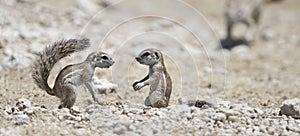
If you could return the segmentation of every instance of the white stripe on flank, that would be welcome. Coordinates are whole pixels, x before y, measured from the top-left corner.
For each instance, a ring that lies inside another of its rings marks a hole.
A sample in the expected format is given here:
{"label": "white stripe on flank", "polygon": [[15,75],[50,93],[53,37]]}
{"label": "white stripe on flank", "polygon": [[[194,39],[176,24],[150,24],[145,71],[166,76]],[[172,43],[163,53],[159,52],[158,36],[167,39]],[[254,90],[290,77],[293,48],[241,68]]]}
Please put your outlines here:
{"label": "white stripe on flank", "polygon": [[164,73],[163,72],[163,77],[164,91],[164,97],[166,95],[166,91],[167,87],[165,86],[167,86],[166,82],[166,78]]}
{"label": "white stripe on flank", "polygon": [[84,70],[82,69],[78,69],[80,70],[75,70],[64,76],[62,80],[63,81],[67,78],[69,78],[73,76],[73,74],[75,74],[79,72],[82,72]]}

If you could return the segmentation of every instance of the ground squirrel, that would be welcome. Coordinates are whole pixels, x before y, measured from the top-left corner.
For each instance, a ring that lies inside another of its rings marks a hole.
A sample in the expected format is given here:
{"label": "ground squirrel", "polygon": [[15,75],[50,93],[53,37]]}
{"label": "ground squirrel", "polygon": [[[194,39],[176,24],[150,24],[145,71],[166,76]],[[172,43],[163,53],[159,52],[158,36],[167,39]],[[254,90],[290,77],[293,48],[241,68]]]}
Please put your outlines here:
{"label": "ground squirrel", "polygon": [[172,89],[172,81],[168,73],[164,64],[163,54],[158,50],[156,49],[146,49],[141,52],[136,59],[139,63],[145,65],[149,66],[149,72],[147,76],[141,80],[134,83],[133,86],[134,90],[138,90],[147,85],[150,85],[150,90],[149,95],[145,100],[145,105],[159,108],[168,106],[169,101]]}
{"label": "ground squirrel", "polygon": [[[254,41],[255,36],[260,18],[262,10],[262,5],[274,2],[281,1],[283,0],[226,0],[225,16],[226,22],[227,35],[226,39],[222,40],[222,46],[223,48],[227,48],[229,49],[239,44],[245,44],[247,45]],[[244,38],[234,39],[233,38],[232,32],[233,28],[237,23],[241,23],[246,25],[247,26],[247,30],[246,34]]]}
{"label": "ground squirrel", "polygon": [[49,95],[56,96],[61,99],[61,103],[58,108],[64,108],[62,107],[70,108],[74,105],[77,95],[77,87],[84,84],[87,88],[91,94],[94,100],[99,103],[98,97],[94,90],[94,86],[92,80],[92,76],[94,75],[94,71],[96,67],[104,68],[108,68],[113,65],[114,62],[110,56],[103,52],[96,52],[90,53],[86,59],[82,63],[69,65],[63,68],[59,73],[56,79],[54,87],[50,88],[47,82],[50,72],[56,62],[70,54],[79,51],[83,50],[91,45],[88,39],[72,39],[68,40],[63,40],[56,42],[52,45],[46,47],[40,54],[39,52],[38,58],[35,62],[33,66],[33,71],[32,76],[35,82],[41,89],[45,90]]}

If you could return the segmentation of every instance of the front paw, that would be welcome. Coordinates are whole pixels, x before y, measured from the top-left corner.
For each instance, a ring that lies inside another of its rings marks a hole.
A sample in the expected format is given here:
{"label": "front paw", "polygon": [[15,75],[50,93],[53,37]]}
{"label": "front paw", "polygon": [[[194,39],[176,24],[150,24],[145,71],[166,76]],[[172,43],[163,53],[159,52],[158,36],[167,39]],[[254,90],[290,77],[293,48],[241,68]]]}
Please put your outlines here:
{"label": "front paw", "polygon": [[135,91],[139,90],[144,86],[143,83],[134,82],[136,83],[133,84],[133,88]]}

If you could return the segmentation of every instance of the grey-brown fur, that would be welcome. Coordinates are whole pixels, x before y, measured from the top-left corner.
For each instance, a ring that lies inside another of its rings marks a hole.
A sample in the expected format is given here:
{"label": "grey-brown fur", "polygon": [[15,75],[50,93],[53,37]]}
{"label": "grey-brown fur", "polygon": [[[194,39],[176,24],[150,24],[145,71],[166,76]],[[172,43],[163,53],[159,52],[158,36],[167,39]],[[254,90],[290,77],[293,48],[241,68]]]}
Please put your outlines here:
{"label": "grey-brown fur", "polygon": [[159,50],[150,48],[150,49],[143,50],[136,58],[137,61],[141,64],[149,66],[149,72],[147,76],[141,80],[134,83],[133,86],[134,90],[138,90],[145,86],[150,85],[150,90],[149,95],[145,100],[145,105],[159,108],[168,106],[170,97],[172,90],[172,81],[169,75],[165,66],[164,61],[163,55]]}
{"label": "grey-brown fur", "polygon": [[68,55],[75,52],[82,50],[90,46],[89,39],[72,39],[68,40],[64,40],[56,42],[52,45],[45,48],[43,52],[40,53],[38,58],[34,64],[33,68],[33,72],[32,76],[36,83],[41,89],[46,90],[47,93],[51,95],[56,96],[61,99],[61,103],[59,109],[65,107],[70,108],[74,105],[77,95],[77,87],[84,84],[92,95],[93,99],[98,102],[98,97],[94,90],[94,86],[92,81],[92,77],[94,73],[96,67],[104,68],[108,68],[113,65],[114,61],[106,53],[100,52],[94,52],[88,55],[88,56],[84,62],[77,64],[69,65],[63,68],[59,73],[56,79],[54,87],[50,88],[47,82],[50,72],[56,62]]}
{"label": "grey-brown fur", "polygon": [[246,41],[249,43],[253,41],[255,37],[255,33],[259,22],[262,10],[262,6],[265,4],[273,2],[282,1],[280,0],[226,0],[226,5],[225,14],[227,30],[227,40],[233,40],[232,31],[233,27],[238,23],[242,23],[246,25],[248,28],[247,27],[247,32],[245,36]]}

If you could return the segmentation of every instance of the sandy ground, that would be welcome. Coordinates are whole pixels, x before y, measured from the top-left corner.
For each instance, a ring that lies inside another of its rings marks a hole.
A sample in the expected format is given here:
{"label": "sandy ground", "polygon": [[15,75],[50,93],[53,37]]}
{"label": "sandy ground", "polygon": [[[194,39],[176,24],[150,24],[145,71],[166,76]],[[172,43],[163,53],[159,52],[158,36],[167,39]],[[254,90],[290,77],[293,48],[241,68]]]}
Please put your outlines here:
{"label": "sandy ground", "polygon": [[[192,120],[190,126],[174,121],[182,115],[172,117],[172,112],[184,111],[188,107],[179,107],[178,99],[183,97],[206,100],[215,103],[227,101],[232,105],[241,104],[260,109],[265,112],[270,111],[266,116],[277,116],[280,105],[284,100],[300,97],[300,38],[299,16],[300,10],[300,0],[289,0],[279,3],[265,6],[259,30],[254,45],[250,47],[241,46],[230,50],[215,50],[220,37],[224,37],[224,26],[223,9],[224,3],[217,0],[186,0],[185,3],[179,2],[168,3],[168,1],[159,3],[144,2],[124,2],[118,5],[107,8],[103,8],[103,2],[96,5],[91,5],[69,1],[61,2],[53,0],[38,2],[32,0],[10,1],[2,0],[0,6],[0,28],[1,32],[0,43],[0,72],[0,122],[0,135],[113,135],[153,135],[181,135],[185,134],[196,135],[242,135],[250,133],[221,119],[222,124],[214,125],[213,129],[206,128],[205,121],[197,127],[197,121]],[[31,64],[35,58],[35,53],[40,51],[51,42],[64,38],[73,38],[78,36],[91,38],[93,47],[63,60],[56,65],[49,79],[49,83],[53,84],[57,72],[67,64],[75,63],[83,60],[90,51],[98,49],[111,53],[116,62],[114,66],[109,69],[97,70],[95,75],[100,78],[104,78],[118,85],[116,93],[101,95],[102,101],[107,101],[108,105],[100,106],[93,102],[91,96],[83,87],[79,87],[79,97],[75,104],[80,110],[79,119],[65,118],[64,114],[69,115],[67,110],[57,110],[59,99],[48,95],[34,84],[31,75]],[[148,69],[134,61],[134,57],[143,49],[154,46],[164,52],[168,70],[173,80],[173,91],[169,109],[148,109],[142,104],[150,88],[146,87],[139,91],[134,92],[131,86],[133,82],[142,78],[146,75]],[[20,98],[25,98],[30,101],[32,106],[42,108],[29,116],[29,122],[22,125],[16,125],[16,116],[21,113],[10,114],[6,112],[7,106],[14,107]],[[187,110],[195,111],[195,116],[201,118],[210,112],[219,113],[220,109],[213,111],[208,110],[204,111],[193,107]],[[285,120],[295,122],[293,127],[300,128],[298,120],[286,117],[282,119],[272,119],[278,122]],[[257,133],[253,130],[249,135],[266,135],[283,134],[276,131],[272,134],[268,128],[266,132]],[[300,135],[299,129],[287,129],[284,134]],[[156,113],[148,118],[138,111],[143,110]],[[121,123],[128,122],[136,128],[131,128],[125,124],[125,128],[117,124],[119,119]],[[140,124],[131,121],[139,118],[145,122]],[[132,115],[128,114],[122,119],[126,107]],[[148,120],[157,115],[163,114],[162,118]],[[149,124],[163,124],[156,127],[152,126],[146,129]],[[248,124],[243,122],[243,115],[240,115],[242,125]],[[265,35],[271,37],[267,40],[262,40]],[[243,27],[241,26],[236,29],[242,31]],[[115,122],[117,125],[108,125]],[[165,125],[172,122],[174,125]],[[233,131],[222,131],[228,129]],[[189,122],[189,119],[182,122]],[[134,108],[139,112],[134,112]]]}

